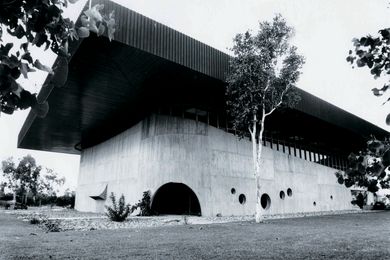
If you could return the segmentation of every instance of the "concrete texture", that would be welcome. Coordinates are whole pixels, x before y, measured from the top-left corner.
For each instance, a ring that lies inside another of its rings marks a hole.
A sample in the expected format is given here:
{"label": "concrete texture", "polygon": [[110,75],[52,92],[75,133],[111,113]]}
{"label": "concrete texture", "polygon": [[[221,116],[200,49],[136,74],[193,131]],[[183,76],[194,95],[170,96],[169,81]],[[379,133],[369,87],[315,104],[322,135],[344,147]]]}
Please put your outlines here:
{"label": "concrete texture", "polygon": [[[203,216],[253,215],[255,210],[255,181],[252,168],[251,143],[247,140],[239,140],[236,136],[206,124],[192,120],[160,115],[152,115],[131,128],[105,142],[83,151],[81,156],[80,171],[76,199],[76,209],[81,211],[102,212],[106,202],[93,200],[89,196],[99,195],[108,183],[108,193],[123,194],[131,205],[141,199],[143,191],[149,190],[154,194],[158,188],[169,182],[182,183],[190,187],[195,193],[200,203]],[[305,160],[265,147],[263,151],[262,193],[267,193],[271,199],[271,206],[263,212],[267,215],[342,210],[353,209],[350,190],[338,184],[334,173],[338,170]],[[238,198],[241,193],[247,197],[245,204],[240,204]],[[284,191],[286,195],[283,200],[279,196],[280,191]],[[292,197],[286,194],[289,187],[292,191]],[[236,190],[235,194],[230,193],[232,188]]]}

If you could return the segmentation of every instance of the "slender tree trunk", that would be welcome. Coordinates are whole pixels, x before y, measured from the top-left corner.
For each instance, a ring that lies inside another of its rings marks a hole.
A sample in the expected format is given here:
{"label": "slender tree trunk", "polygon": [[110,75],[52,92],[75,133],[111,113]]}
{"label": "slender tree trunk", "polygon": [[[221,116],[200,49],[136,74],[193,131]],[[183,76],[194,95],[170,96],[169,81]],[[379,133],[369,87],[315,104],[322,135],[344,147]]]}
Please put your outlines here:
{"label": "slender tree trunk", "polygon": [[265,118],[266,117],[264,109],[263,108],[262,118],[260,122],[260,129],[257,140],[256,137],[256,132],[254,132],[252,136],[252,140],[253,148],[257,148],[255,152],[253,153],[254,155],[255,170],[256,192],[256,212],[255,219],[257,223],[261,223],[263,220],[263,209],[261,205],[261,161],[262,155],[264,126]]}

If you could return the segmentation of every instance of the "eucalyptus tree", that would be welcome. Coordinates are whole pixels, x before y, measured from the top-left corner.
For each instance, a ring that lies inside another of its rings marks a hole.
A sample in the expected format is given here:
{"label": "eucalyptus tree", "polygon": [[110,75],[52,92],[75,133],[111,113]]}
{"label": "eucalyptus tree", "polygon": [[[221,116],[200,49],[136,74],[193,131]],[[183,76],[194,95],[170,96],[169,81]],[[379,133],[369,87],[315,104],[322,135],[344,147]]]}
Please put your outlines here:
{"label": "eucalyptus tree", "polygon": [[13,191],[14,196],[14,200],[16,200],[16,193],[19,193],[23,195],[26,202],[28,194],[31,194],[35,203],[36,198],[42,195],[48,195],[50,196],[55,195],[56,188],[64,184],[66,178],[60,178],[57,173],[52,170],[47,168],[43,171],[43,167],[37,164],[35,159],[30,154],[20,159],[18,163],[14,162],[13,158],[9,158],[1,162],[1,169],[3,173],[3,177],[5,178],[5,187]]}
{"label": "eucalyptus tree", "polygon": [[259,24],[259,29],[254,35],[249,31],[235,36],[232,50],[234,55],[230,62],[230,68],[227,83],[226,94],[228,110],[233,127],[242,135],[249,132],[252,143],[253,167],[256,184],[256,221],[261,223],[263,216],[261,201],[261,171],[262,147],[266,118],[281,106],[293,107],[300,99],[295,89],[304,61],[303,56],[297,54],[297,48],[289,43],[293,33],[293,29],[287,25],[281,15],[277,15],[272,22],[263,22]]}

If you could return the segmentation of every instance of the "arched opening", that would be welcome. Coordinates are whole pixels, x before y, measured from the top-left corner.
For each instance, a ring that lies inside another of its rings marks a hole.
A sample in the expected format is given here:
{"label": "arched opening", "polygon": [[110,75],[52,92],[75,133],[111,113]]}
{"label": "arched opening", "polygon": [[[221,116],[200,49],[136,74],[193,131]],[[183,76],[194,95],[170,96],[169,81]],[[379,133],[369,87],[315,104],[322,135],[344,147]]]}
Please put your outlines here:
{"label": "arched opening", "polygon": [[201,216],[201,211],[200,204],[198,199],[194,192],[187,185],[180,183],[168,183],[161,186],[155,193],[153,197],[151,208],[153,213],[154,212],[159,215],[164,214],[187,215],[196,215]]}

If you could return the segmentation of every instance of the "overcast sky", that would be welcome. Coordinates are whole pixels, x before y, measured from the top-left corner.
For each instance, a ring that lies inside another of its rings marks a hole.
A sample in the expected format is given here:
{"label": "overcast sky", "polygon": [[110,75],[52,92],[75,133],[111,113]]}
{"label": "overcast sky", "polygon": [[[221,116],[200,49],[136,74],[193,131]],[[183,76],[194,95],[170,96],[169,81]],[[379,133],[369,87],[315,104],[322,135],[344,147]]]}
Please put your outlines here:
{"label": "overcast sky", "polygon": [[[367,69],[352,69],[345,59],[352,46],[351,39],[368,34],[376,34],[379,29],[389,27],[390,11],[388,1],[382,0],[324,0],[320,1],[310,0],[194,0],[190,1],[174,0],[115,0],[125,6],[225,52],[232,44],[232,39],[236,33],[243,32],[248,29],[257,30],[259,21],[270,20],[277,13],[281,13],[296,31],[293,41],[300,53],[306,57],[306,62],[298,86],[319,97],[388,130],[384,120],[389,110],[389,105],[382,106],[383,99],[374,97],[369,90],[375,87],[381,87],[387,79],[373,80]],[[18,158],[29,153],[34,156],[39,164],[52,168],[68,180],[66,185],[72,188],[76,186],[79,163],[79,156],[16,149],[17,136],[28,111],[22,111],[10,116],[1,113],[0,122],[0,161],[10,156]],[[38,91],[46,75],[37,73],[26,83],[31,91]],[[71,5],[71,9],[67,10],[65,15],[73,18],[77,17],[85,0],[81,0],[75,5]],[[37,53],[42,60],[49,64],[56,58],[48,51],[43,54]],[[119,25],[120,30],[125,30],[125,26]]]}

